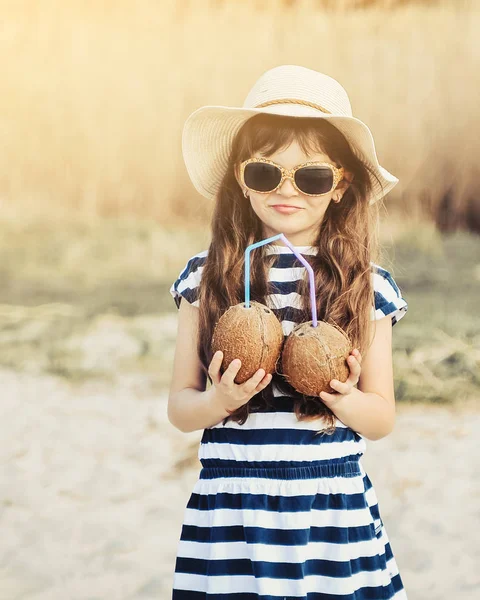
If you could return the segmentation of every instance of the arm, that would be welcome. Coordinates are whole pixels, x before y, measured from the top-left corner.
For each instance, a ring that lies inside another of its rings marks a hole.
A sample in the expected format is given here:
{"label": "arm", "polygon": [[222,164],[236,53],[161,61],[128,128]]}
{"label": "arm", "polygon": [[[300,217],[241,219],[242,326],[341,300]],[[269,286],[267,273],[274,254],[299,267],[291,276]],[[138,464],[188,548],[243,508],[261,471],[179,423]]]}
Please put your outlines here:
{"label": "arm", "polygon": [[167,413],[169,421],[179,430],[186,433],[210,427],[221,422],[228,414],[223,407],[216,400],[213,386],[206,390],[206,377],[202,372],[197,352],[198,319],[199,309],[182,299],[178,313],[178,325],[173,370],[168,401]]}
{"label": "arm", "polygon": [[[375,441],[387,436],[394,429],[395,415],[395,403],[393,379],[392,350],[392,331],[391,316],[387,315],[375,322],[375,332],[374,339],[365,357],[361,360],[361,371],[358,381],[358,389],[354,387],[346,394],[345,384],[332,385],[333,389],[338,389],[339,394],[322,395],[322,401],[330,396],[331,400],[325,402],[331,409],[339,420],[352,429],[368,439]],[[355,358],[349,365],[353,374],[356,368],[360,370]]]}
{"label": "arm", "polygon": [[202,391],[192,388],[185,388],[169,396],[168,413],[169,420],[176,428],[185,433],[187,433],[211,427],[221,422],[225,417],[230,416],[228,412],[224,410],[222,406],[215,402],[214,390],[213,385],[208,391]]}

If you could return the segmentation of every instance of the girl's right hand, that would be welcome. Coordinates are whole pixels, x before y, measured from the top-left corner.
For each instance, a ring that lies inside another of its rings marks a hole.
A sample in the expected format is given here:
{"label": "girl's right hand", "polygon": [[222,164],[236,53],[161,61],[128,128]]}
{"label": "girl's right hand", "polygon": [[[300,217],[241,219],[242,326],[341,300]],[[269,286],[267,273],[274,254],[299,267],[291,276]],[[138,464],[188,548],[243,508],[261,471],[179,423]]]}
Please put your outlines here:
{"label": "girl's right hand", "polygon": [[240,407],[247,403],[253,396],[263,390],[270,382],[272,378],[272,374],[265,374],[265,369],[260,369],[249,379],[241,384],[236,384],[234,380],[241,366],[241,362],[238,358],[232,361],[221,376],[220,370],[223,359],[223,351],[217,351],[213,356],[207,372],[212,379],[212,383],[215,389],[215,398],[223,407],[228,413],[232,413]]}

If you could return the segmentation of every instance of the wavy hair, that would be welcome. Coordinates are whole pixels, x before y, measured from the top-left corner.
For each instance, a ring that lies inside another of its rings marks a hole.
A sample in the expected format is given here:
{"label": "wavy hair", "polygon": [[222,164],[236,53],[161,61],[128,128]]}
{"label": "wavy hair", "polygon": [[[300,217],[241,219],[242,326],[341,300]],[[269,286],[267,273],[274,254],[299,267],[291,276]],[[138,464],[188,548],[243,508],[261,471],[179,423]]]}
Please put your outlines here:
{"label": "wavy hair", "polygon": [[[373,170],[360,159],[341,132],[325,119],[292,117],[260,113],[248,119],[239,130],[234,140],[226,171],[217,194],[211,220],[211,239],[199,289],[199,326],[198,353],[204,374],[212,382],[207,370],[213,357],[211,345],[214,328],[222,314],[231,306],[244,301],[244,254],[247,246],[264,239],[262,223],[243,194],[235,176],[235,167],[258,151],[267,157],[296,140],[306,155],[323,152],[355,176],[339,203],[330,202],[319,226],[314,244],[317,250],[316,255],[304,255],[314,270],[318,319],[333,322],[344,330],[354,346],[364,355],[371,342],[370,312],[374,302],[371,260],[376,261],[379,250],[377,226],[379,218],[378,203],[368,204],[371,187],[369,173],[375,177]],[[282,377],[281,357],[270,384],[223,420],[231,419],[243,425],[251,411],[275,406],[273,386],[283,395],[294,397],[294,412],[299,420],[323,419],[328,426],[318,432],[334,433],[336,416],[319,398],[300,394]],[[251,251],[251,299],[267,305],[267,295],[272,292],[268,273],[277,256],[266,254],[266,244]],[[305,277],[298,281],[297,290],[302,299],[301,322],[311,321],[308,274],[305,268]]]}

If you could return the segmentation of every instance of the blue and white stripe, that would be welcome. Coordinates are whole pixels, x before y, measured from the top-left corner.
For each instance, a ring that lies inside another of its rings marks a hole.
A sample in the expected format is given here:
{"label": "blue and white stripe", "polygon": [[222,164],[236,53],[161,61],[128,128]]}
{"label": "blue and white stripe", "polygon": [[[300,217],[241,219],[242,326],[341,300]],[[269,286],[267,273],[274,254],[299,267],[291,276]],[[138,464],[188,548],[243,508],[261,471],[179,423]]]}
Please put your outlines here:
{"label": "blue and white stripe", "polygon": [[[269,246],[266,250],[267,254],[278,253],[278,260],[269,272],[269,280],[274,291],[266,296],[266,303],[275,313],[282,323],[284,334],[288,335],[299,320],[299,315],[298,311],[301,306],[301,298],[297,291],[298,281],[304,277],[305,268],[286,246]],[[408,306],[396,282],[387,270],[372,262],[372,271],[375,305],[371,309],[370,318],[375,321],[388,315],[392,317],[392,327],[407,313]],[[197,293],[208,251],[204,250],[190,258],[177,279],[172,285],[169,291],[179,309],[181,296],[194,306],[199,306]],[[307,246],[297,246],[302,254],[314,254],[317,249]]]}
{"label": "blue and white stripe", "polygon": [[[203,431],[198,453],[202,468],[186,506],[175,566],[172,600],[283,600],[287,599],[324,600],[346,600],[407,599],[405,591],[380,513],[374,488],[360,461],[366,447],[365,438],[337,419],[334,434],[318,433],[325,425],[322,418],[299,422],[293,410],[293,399],[274,388],[275,406],[251,413],[243,425],[233,421],[221,422]],[[305,272],[288,248],[278,246],[279,257],[269,275],[276,291],[266,299],[282,323],[285,336],[296,325],[295,314],[299,299],[294,287]],[[407,305],[391,275],[372,263],[375,288],[375,319],[391,314],[393,324],[406,313]],[[191,258],[170,290],[178,308],[181,296],[198,307],[197,290],[206,256],[206,251]],[[296,247],[307,254],[311,247]]]}

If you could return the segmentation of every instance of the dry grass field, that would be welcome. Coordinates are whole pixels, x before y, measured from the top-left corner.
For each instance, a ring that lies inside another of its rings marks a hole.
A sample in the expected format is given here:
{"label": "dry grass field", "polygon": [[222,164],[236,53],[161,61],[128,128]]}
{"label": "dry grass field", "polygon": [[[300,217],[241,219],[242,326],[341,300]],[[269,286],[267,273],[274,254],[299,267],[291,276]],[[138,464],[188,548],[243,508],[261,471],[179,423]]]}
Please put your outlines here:
{"label": "dry grass field", "polygon": [[388,199],[389,207],[436,214],[448,190],[452,196],[447,207],[463,221],[468,206],[478,205],[479,145],[478,95],[480,88],[480,8],[477,2],[451,1],[427,2],[390,1],[234,0],[137,0],[86,0],[1,0],[0,59],[2,90],[0,97],[0,206],[2,215],[47,215],[54,219],[137,214],[172,224],[182,221],[205,223],[210,207],[191,186],[181,156],[181,131],[185,118],[200,105],[241,105],[251,85],[263,71],[280,64],[300,64],[326,73],[338,79],[349,93],[355,115],[364,120],[374,132],[380,162],[401,180]]}

